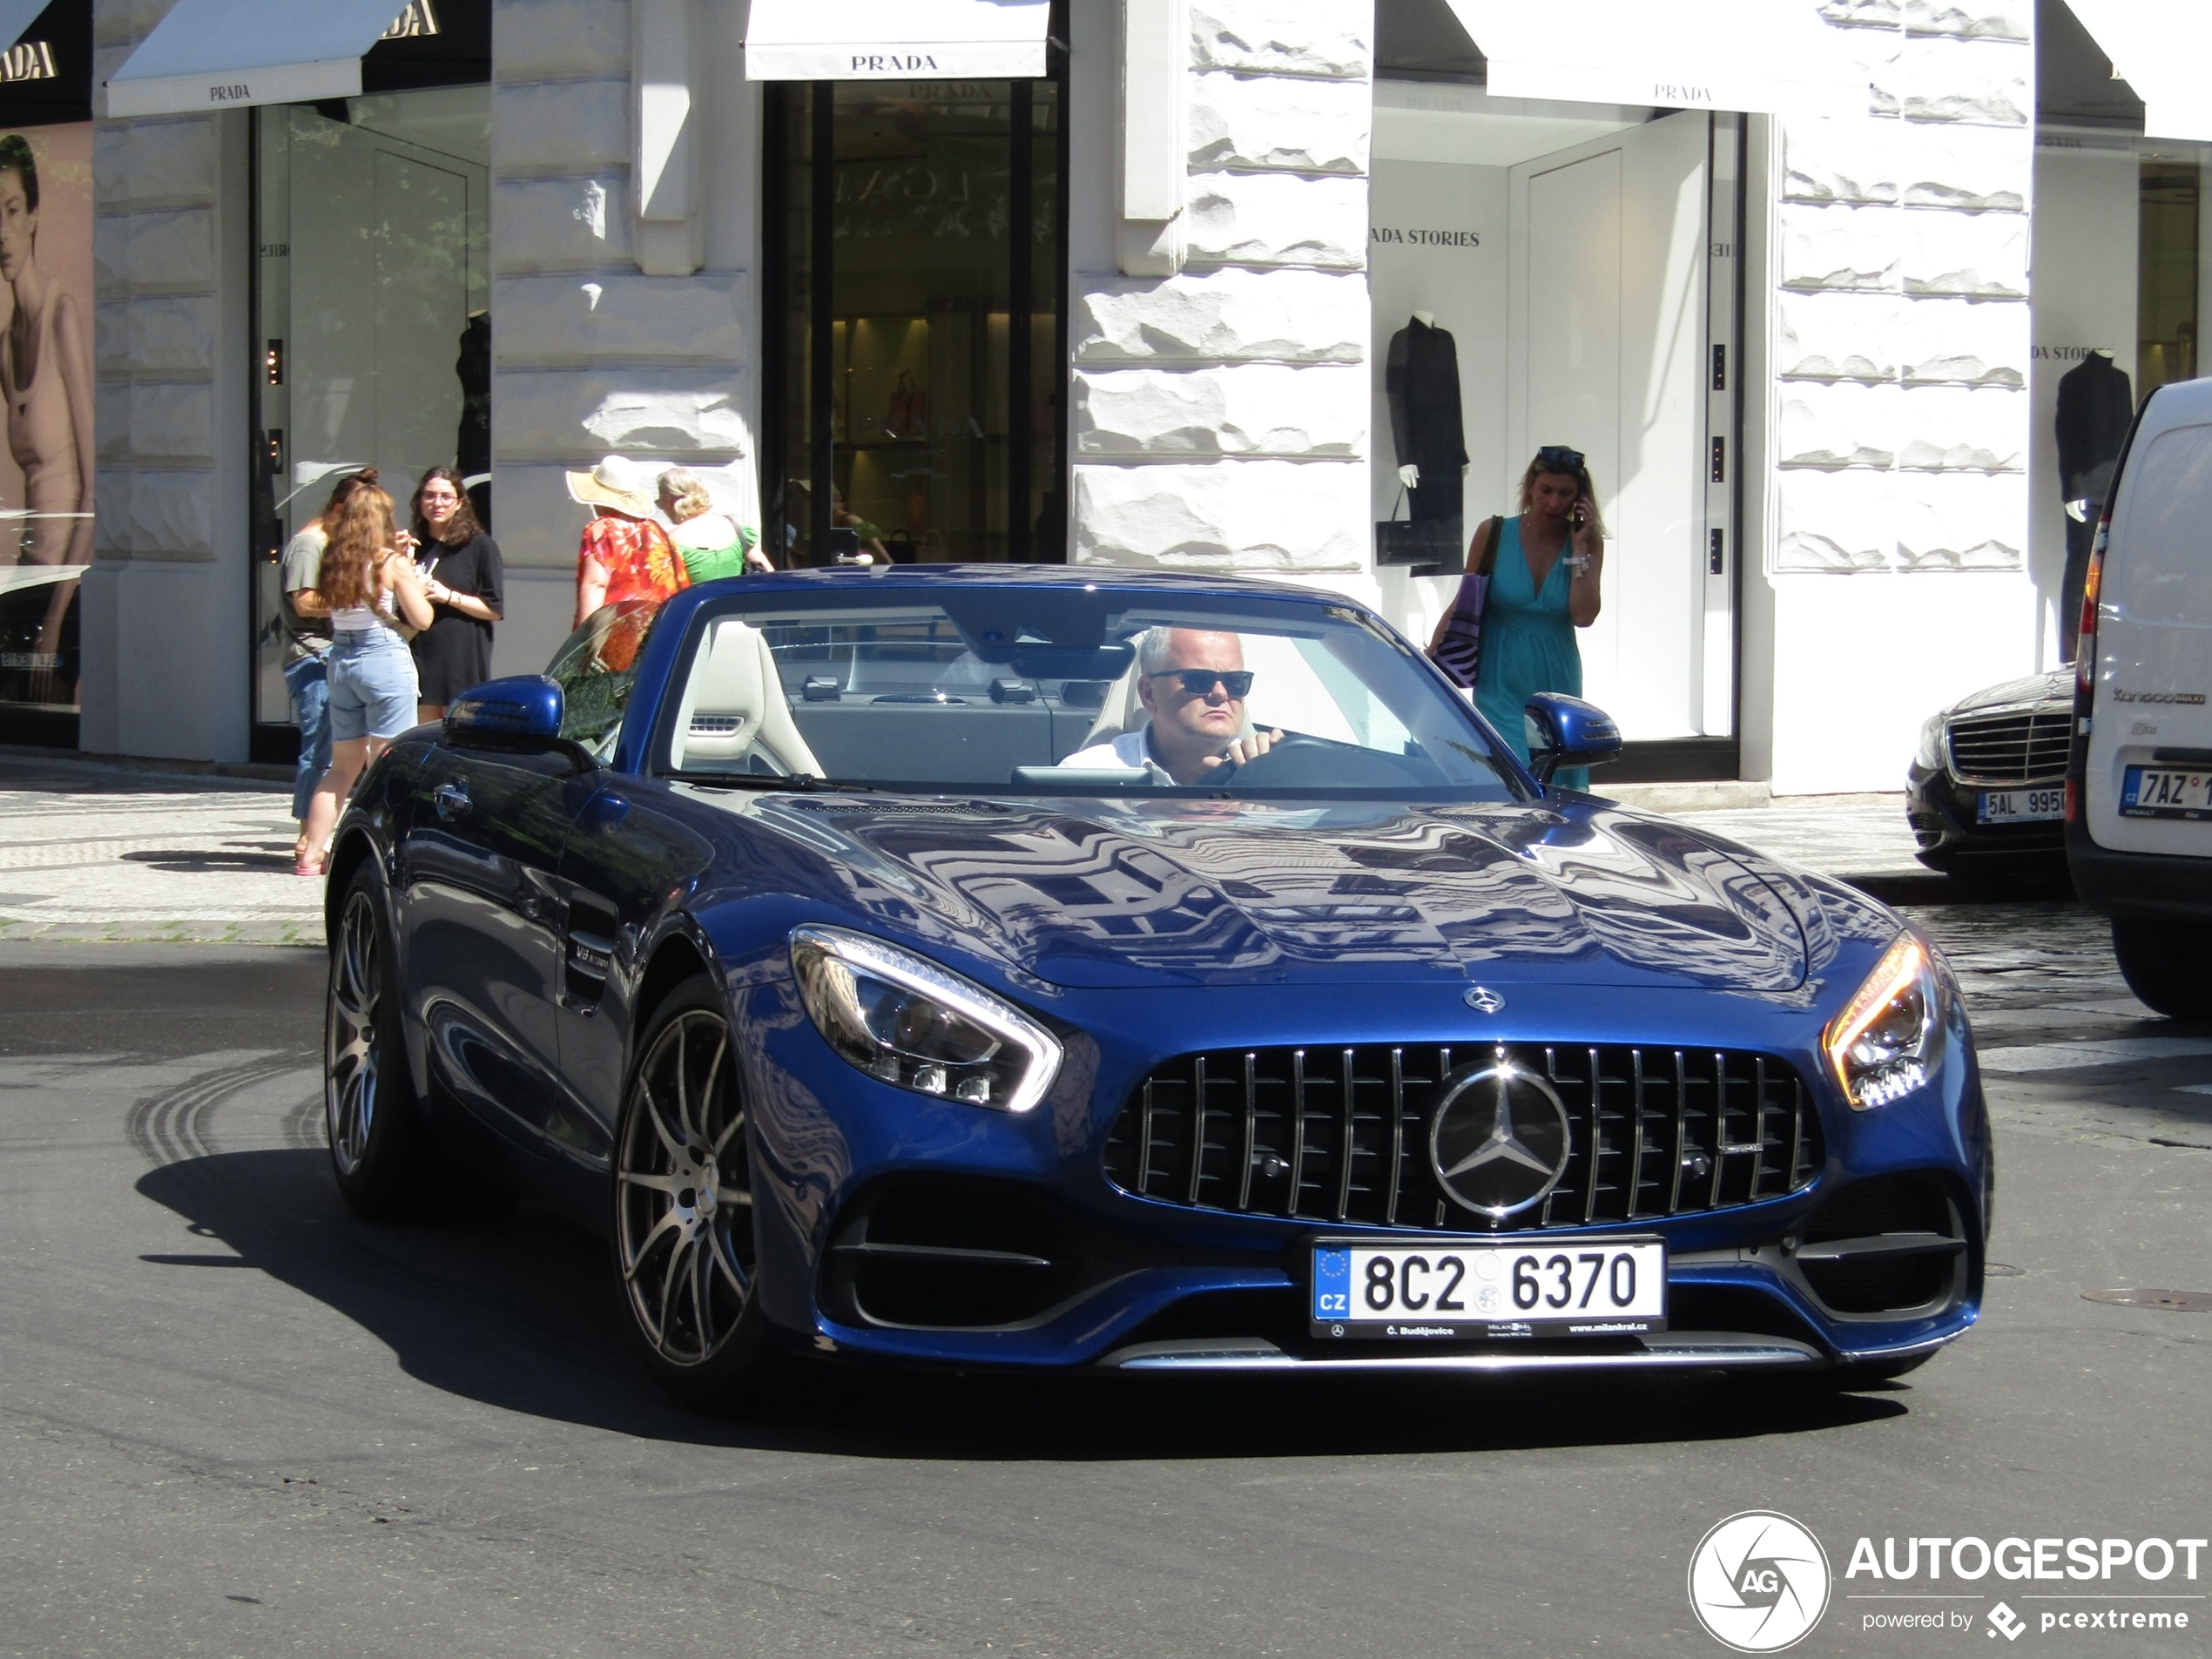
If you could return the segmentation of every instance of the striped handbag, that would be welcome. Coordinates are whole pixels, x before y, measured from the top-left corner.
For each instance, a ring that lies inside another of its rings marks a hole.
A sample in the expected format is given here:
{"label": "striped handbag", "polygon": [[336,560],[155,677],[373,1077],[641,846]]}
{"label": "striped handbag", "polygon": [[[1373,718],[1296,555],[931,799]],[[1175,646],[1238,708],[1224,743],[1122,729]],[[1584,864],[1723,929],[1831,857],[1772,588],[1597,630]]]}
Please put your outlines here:
{"label": "striped handbag", "polygon": [[1462,688],[1472,690],[1476,684],[1480,654],[1481,622],[1501,529],[1501,518],[1493,515],[1480,556],[1465,572],[1451,605],[1428,651],[1429,658]]}

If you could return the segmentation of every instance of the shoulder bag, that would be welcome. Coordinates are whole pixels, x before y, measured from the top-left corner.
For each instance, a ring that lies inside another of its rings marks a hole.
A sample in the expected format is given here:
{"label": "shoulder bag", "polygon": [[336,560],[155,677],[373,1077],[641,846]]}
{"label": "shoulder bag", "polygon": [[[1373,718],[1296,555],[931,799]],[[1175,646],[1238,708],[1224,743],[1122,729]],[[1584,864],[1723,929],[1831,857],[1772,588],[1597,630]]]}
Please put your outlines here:
{"label": "shoulder bag", "polygon": [[1480,556],[1462,578],[1453,602],[1430,647],[1428,655],[1458,685],[1471,690],[1476,685],[1480,652],[1481,622],[1501,532],[1502,518],[1494,515]]}

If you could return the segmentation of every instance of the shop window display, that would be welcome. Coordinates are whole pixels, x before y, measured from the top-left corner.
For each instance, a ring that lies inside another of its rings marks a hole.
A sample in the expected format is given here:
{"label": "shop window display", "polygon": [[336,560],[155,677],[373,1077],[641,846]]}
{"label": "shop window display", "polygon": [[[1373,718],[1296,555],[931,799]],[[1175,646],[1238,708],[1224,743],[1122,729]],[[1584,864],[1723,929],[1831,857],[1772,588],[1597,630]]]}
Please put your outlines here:
{"label": "shop window display", "polygon": [[1671,776],[1734,776],[1734,389],[1728,370],[1737,301],[1733,253],[1739,193],[1740,118],[1708,113],[1490,98],[1479,59],[1447,75],[1448,53],[1393,50],[1410,20],[1441,37],[1433,7],[1406,6],[1381,27],[1370,193],[1369,280],[1375,344],[1373,502],[1385,598],[1424,637],[1447,601],[1473,529],[1487,516],[1517,512],[1519,479],[1537,448],[1555,443],[1586,453],[1612,541],[1601,616],[1579,638],[1591,698],[1620,715],[1634,757]]}
{"label": "shop window display", "polygon": [[74,747],[82,667],[79,652],[80,580],[92,562],[94,536],[94,414],[91,127],[87,105],[91,51],[89,9],[58,3],[31,22],[10,55],[0,100],[0,398],[4,398],[6,443],[0,455],[0,725],[4,740]]}
{"label": "shop window display", "polygon": [[770,328],[781,331],[767,373],[767,551],[781,563],[1058,559],[1065,540],[1062,480],[1061,130],[1058,83],[1044,81],[779,84],[771,96]]}
{"label": "shop window display", "polygon": [[491,527],[489,226],[489,87],[457,85],[375,94],[335,103],[271,107],[257,112],[257,403],[258,407],[255,723],[264,730],[290,722],[279,560],[286,543],[321,509],[334,481],[345,473],[372,465],[398,498],[432,465],[458,466],[481,522]]}

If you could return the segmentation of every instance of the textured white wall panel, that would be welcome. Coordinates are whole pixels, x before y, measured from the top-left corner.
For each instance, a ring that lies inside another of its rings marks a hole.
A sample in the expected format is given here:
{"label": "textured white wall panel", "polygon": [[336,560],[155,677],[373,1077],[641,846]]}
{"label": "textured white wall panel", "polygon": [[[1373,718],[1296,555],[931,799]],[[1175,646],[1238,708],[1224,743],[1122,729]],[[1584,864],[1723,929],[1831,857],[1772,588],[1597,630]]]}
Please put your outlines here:
{"label": "textured white wall panel", "polygon": [[1371,556],[1366,469],[1344,463],[1224,460],[1210,465],[1116,467],[1080,464],[1076,467],[1076,557],[1150,568],[1262,572],[1366,570]]}
{"label": "textured white wall panel", "polygon": [[1300,266],[1352,270],[1364,268],[1367,234],[1366,179],[1362,178],[1214,172],[1191,175],[1184,214],[1186,260],[1192,266]]}
{"label": "textured white wall panel", "polygon": [[1851,292],[1895,292],[1902,256],[1903,223],[1898,210],[1878,206],[1819,206],[1785,202],[1778,211],[1782,283],[1787,288]]}
{"label": "textured white wall panel", "polygon": [[1908,303],[1887,292],[1843,294],[1784,290],[1774,296],[1773,371],[1778,378],[1885,383],[1898,379],[1903,316]]}
{"label": "textured white wall panel", "polygon": [[1333,81],[1215,72],[1190,76],[1185,109],[1189,132],[1189,165],[1194,169],[1245,169],[1359,175],[1366,172],[1372,108],[1372,89],[1365,80]]}
{"label": "textured white wall panel", "polygon": [[1271,361],[1357,363],[1366,360],[1370,327],[1366,283],[1361,274],[1292,270],[1259,271],[1231,266],[1184,273],[1166,280],[1139,279],[1094,280],[1074,293],[1070,351],[1078,363]]}
{"label": "textured white wall panel", "polygon": [[1077,457],[1257,455],[1357,458],[1366,451],[1366,370],[1359,364],[1307,368],[1252,364],[1174,370],[1143,369],[1082,372],[1076,376],[1074,442]]}
{"label": "textured white wall panel", "polygon": [[1900,212],[1900,254],[1898,269],[1904,291],[1909,294],[2022,300],[2027,298],[2030,224],[2027,215],[1921,212]]}
{"label": "textured white wall panel", "polygon": [[1370,72],[1372,12],[1366,7],[1345,4],[1316,5],[1306,0],[1193,0],[1190,9],[1194,67],[1261,75],[1366,81]]}

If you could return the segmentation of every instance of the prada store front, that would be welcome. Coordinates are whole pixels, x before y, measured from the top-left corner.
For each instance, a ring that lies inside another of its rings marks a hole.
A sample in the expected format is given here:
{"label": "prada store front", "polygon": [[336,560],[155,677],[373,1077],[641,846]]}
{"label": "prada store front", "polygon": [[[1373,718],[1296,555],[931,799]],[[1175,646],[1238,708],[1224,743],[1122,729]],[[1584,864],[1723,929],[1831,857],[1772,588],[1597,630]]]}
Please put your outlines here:
{"label": "prada store front", "polygon": [[432,465],[458,466],[482,523],[491,527],[489,178],[491,30],[490,0],[323,0],[287,13],[285,26],[241,42],[222,0],[179,0],[110,84],[111,109],[127,115],[206,107],[210,42],[224,49],[219,74],[253,96],[253,361],[239,367],[253,384],[252,759],[285,765],[297,755],[280,606],[282,552],[288,540],[321,511],[337,477],[374,465],[402,516],[415,481]]}
{"label": "prada store front", "polygon": [[779,564],[819,565],[866,556],[873,562],[1058,561],[1065,543],[1066,33],[1049,0],[923,0],[899,8],[894,30],[912,49],[859,51],[819,38],[837,10],[794,0],[753,0],[745,44],[748,76],[765,83],[761,469],[765,546]]}

